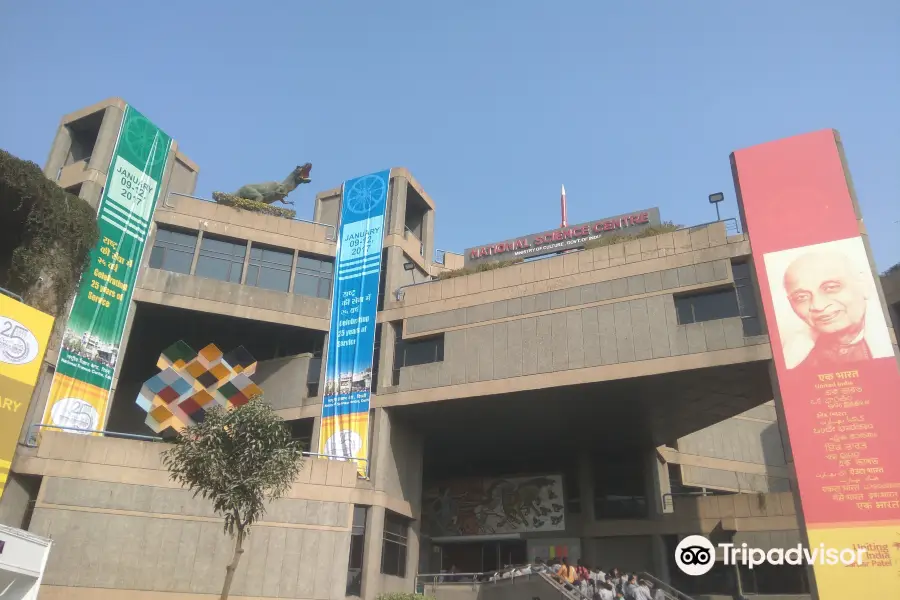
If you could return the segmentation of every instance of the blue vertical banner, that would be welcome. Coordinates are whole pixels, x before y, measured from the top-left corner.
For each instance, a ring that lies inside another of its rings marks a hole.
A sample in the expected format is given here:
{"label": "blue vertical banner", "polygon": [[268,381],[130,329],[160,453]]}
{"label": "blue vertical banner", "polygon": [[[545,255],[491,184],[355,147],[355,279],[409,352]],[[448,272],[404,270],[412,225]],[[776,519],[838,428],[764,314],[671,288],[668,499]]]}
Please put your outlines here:
{"label": "blue vertical banner", "polygon": [[[369,411],[373,374],[375,329],[384,232],[384,218],[391,171],[387,170],[346,181],[343,186],[340,227],[339,231],[325,376],[325,383],[318,453],[346,459],[366,459],[368,454]],[[367,461],[358,461],[360,475],[367,476]]]}

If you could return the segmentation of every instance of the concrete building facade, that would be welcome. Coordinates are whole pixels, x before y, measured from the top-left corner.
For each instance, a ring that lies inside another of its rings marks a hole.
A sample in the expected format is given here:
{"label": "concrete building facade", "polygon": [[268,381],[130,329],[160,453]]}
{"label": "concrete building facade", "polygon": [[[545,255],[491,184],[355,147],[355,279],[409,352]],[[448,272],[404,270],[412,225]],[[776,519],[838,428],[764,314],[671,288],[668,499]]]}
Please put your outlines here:
{"label": "concrete building facade", "polygon": [[[435,250],[436,204],[410,172],[392,169],[384,239],[367,478],[357,477],[355,465],[310,457],[288,496],[275,502],[251,536],[232,591],[233,598],[374,598],[383,592],[416,590],[417,575],[445,571],[486,572],[558,551],[598,566],[649,572],[697,598],[729,597],[737,591],[804,598],[809,589],[805,571],[785,569],[762,578],[721,565],[702,584],[673,572],[672,550],[682,536],[695,533],[775,548],[799,539],[789,455],[779,424],[769,373],[772,352],[756,296],[749,239],[721,221],[466,274],[462,255]],[[162,349],[181,339],[198,348],[213,342],[226,351],[243,344],[260,362],[255,380],[299,440],[317,441],[341,189],[317,193],[311,221],[290,220],[238,210],[194,197],[199,168],[175,147],[135,291],[105,431],[147,435],[135,397]],[[207,598],[220,589],[232,544],[208,504],[171,482],[159,459],[162,443],[46,431],[36,436],[56,358],[57,338],[49,352],[0,507],[0,521],[54,539],[41,598]],[[48,177],[97,206],[125,103],[114,98],[64,117],[44,170]],[[559,479],[554,525],[531,520],[516,531],[466,531],[464,510],[439,504],[449,491],[532,478]]]}

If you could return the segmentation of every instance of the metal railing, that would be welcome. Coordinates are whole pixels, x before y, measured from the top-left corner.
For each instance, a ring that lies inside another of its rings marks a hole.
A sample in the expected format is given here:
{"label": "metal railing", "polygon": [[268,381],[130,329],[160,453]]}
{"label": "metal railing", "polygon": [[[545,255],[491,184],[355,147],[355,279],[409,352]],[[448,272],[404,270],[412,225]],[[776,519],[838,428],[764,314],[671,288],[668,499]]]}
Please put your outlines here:
{"label": "metal railing", "polygon": [[[637,572],[638,580],[644,580],[652,584],[653,588],[662,591],[666,600],[693,600],[695,599],[687,595],[649,573],[645,572]],[[577,585],[565,584],[559,581],[554,577],[544,571],[543,573],[538,574],[571,600],[593,600],[593,598],[585,595]],[[656,599],[656,591],[651,591],[651,595]]]}
{"label": "metal railing", "polygon": [[[97,430],[47,424],[32,424],[29,429],[29,433],[23,445],[30,448],[35,448],[39,446],[41,430],[57,430],[85,435],[94,435],[139,441],[160,442],[167,441],[162,437],[111,431],[107,430]],[[365,464],[366,479],[368,477],[369,463],[369,458],[351,458],[341,455],[307,452],[302,452],[302,456],[310,458],[325,458],[343,461],[350,461]]]}
{"label": "metal railing", "polygon": [[733,217],[729,218],[717,220],[704,223],[680,227],[678,230],[692,230],[710,226],[711,225],[721,222],[725,223],[726,234],[736,235],[741,233],[737,219]]}
{"label": "metal railing", "polygon": [[39,444],[39,438],[40,430],[44,429],[55,430],[60,430],[64,432],[71,432],[83,435],[99,435],[105,437],[110,437],[142,441],[159,442],[164,442],[163,437],[134,434],[104,430],[83,429],[75,427],[60,426],[47,424],[32,424],[29,429],[29,433],[24,444],[27,447],[36,448]]}
{"label": "metal railing", "polygon": [[422,243],[421,238],[412,230],[408,226],[404,226],[404,230],[403,237],[408,240],[411,235],[419,244],[419,254],[424,257],[424,243]]}
{"label": "metal railing", "polygon": [[663,507],[674,507],[674,497],[703,497],[712,495],[711,493],[704,491],[699,491],[697,492],[686,492],[664,493],[662,496]]}
{"label": "metal railing", "polygon": [[649,573],[645,572],[639,572],[639,577],[651,582],[657,589],[661,589],[668,600],[693,600],[695,599],[680,591]]}
{"label": "metal railing", "polygon": [[459,253],[440,249],[435,249],[434,254],[433,262],[439,265],[446,266],[446,258],[447,254],[456,256],[463,257],[463,255]]}
{"label": "metal railing", "polygon": [[55,181],[59,181],[61,177],[62,171],[67,167],[78,163],[83,161],[84,163],[85,170],[88,168],[92,157],[92,154],[86,157],[78,160],[68,164],[64,164],[58,168]]}
{"label": "metal railing", "polygon": [[[489,585],[507,582],[514,583],[518,580],[531,580],[536,577],[543,580],[569,600],[594,600],[581,592],[579,586],[565,583],[557,579],[551,571],[545,570],[516,575],[516,571],[532,565],[516,565],[486,572],[458,573],[452,573],[446,572],[417,574],[415,578],[415,593],[424,594],[427,587],[431,587],[432,594],[438,585],[468,585],[474,588],[480,585]],[[637,572],[638,578],[651,583],[655,589],[662,590],[666,600],[695,600],[693,598],[647,572]]]}
{"label": "metal railing", "polygon": [[400,286],[394,293],[396,301],[402,301],[404,297],[406,289],[411,287],[424,285],[436,281],[436,277],[426,281]]}
{"label": "metal railing", "polygon": [[[431,586],[433,592],[436,585],[469,585],[473,588],[477,585],[488,585],[496,583],[537,576],[538,572],[521,575],[514,575],[515,571],[526,567],[529,565],[511,565],[500,569],[481,572],[462,572],[420,573],[415,576],[415,588],[418,593],[424,593],[425,586]],[[510,573],[509,577],[502,576]]]}
{"label": "metal railing", "polygon": [[0,293],[14,298],[23,303],[24,303],[24,301],[23,297],[11,291],[4,288],[0,287]]}
{"label": "metal railing", "polygon": [[548,583],[554,588],[563,596],[570,600],[593,600],[593,598],[589,598],[583,594],[579,588],[570,584],[565,584],[558,580],[548,572],[542,572],[537,574],[541,578]]}
{"label": "metal railing", "polygon": [[[330,234],[326,235],[326,239],[330,241],[336,241],[336,229],[335,225],[295,217],[291,220],[297,221],[314,225],[322,226],[330,230]],[[199,200],[206,202],[215,202],[209,199],[187,194],[176,192],[169,192],[163,204],[164,207],[169,208],[176,208],[175,206],[168,203],[168,197],[173,196],[184,197]]]}
{"label": "metal railing", "polygon": [[302,452],[303,457],[324,458],[346,462],[365,463],[365,476],[358,475],[358,479],[368,479],[369,475],[369,458],[350,458],[343,455],[337,455],[309,452]]}
{"label": "metal railing", "polygon": [[674,507],[674,497],[697,497],[720,496],[728,496],[741,494],[745,492],[737,491],[705,490],[701,491],[693,492],[682,492],[666,493],[662,495],[663,507]]}

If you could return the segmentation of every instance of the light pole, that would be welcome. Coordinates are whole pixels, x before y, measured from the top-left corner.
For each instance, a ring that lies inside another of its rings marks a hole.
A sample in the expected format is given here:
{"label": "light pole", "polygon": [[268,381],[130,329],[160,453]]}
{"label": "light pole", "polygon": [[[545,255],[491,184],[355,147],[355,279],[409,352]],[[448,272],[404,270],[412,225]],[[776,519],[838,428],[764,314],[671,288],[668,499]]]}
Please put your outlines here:
{"label": "light pole", "polygon": [[718,192],[709,195],[709,202],[715,205],[717,216],[717,221],[721,220],[719,208],[719,203],[724,200],[724,193]]}

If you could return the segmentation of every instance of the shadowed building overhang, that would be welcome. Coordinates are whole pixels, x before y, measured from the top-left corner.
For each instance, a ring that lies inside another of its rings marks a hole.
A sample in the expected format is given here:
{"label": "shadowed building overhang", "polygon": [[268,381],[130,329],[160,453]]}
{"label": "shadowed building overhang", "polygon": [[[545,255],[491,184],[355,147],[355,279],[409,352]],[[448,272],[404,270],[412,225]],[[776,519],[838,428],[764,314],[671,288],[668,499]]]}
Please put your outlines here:
{"label": "shadowed building overhang", "polygon": [[772,399],[767,361],[752,362],[611,381],[395,407],[390,409],[425,437],[426,465],[460,464],[494,455],[545,453],[555,454],[586,447],[605,452],[654,448],[736,415]]}

